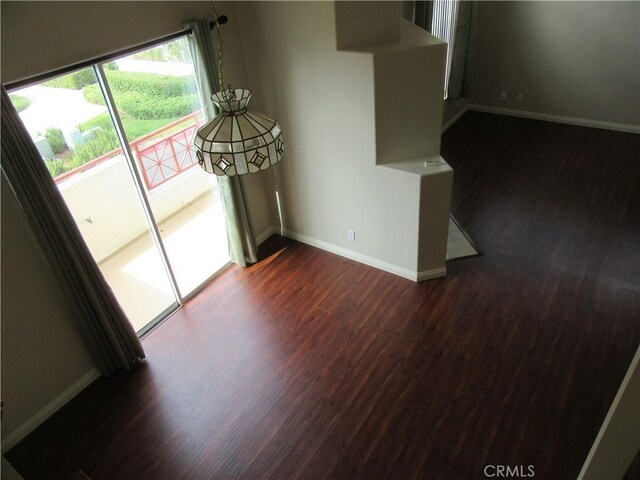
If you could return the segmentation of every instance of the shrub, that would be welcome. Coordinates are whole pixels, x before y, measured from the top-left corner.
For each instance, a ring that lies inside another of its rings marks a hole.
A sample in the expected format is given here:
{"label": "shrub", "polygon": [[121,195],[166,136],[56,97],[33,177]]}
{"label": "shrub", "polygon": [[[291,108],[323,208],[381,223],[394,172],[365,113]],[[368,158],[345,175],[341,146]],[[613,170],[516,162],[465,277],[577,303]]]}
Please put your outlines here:
{"label": "shrub", "polygon": [[97,116],[78,125],[78,127],[81,132],[85,132],[96,127],[99,127],[108,130],[113,128],[111,118],[108,112],[105,112]]}
{"label": "shrub", "polygon": [[97,80],[92,69],[86,69],[80,70],[73,73],[44,82],[43,85],[49,87],[71,89],[78,90],[88,85],[95,84]]}
{"label": "shrub", "polygon": [[98,105],[105,105],[104,97],[100,89],[98,84],[94,84],[83,87],[83,96],[87,102]]}
{"label": "shrub", "polygon": [[163,98],[174,97],[197,93],[197,86],[191,77],[179,77],[150,73],[117,71],[108,72],[107,77],[110,85],[114,93],[134,92]]}
{"label": "shrub", "polygon": [[136,92],[131,92],[122,95],[119,99],[119,104],[122,110],[135,119],[151,119],[180,117],[190,114],[194,109],[194,105],[198,105],[198,96],[194,94],[170,98],[164,98],[152,97],[141,95]]}
{"label": "shrub", "polygon": [[24,110],[29,107],[31,103],[29,99],[26,97],[21,96],[14,94],[10,94],[10,99],[13,105],[17,112],[20,112]]}
{"label": "shrub", "polygon": [[120,146],[116,135],[113,130],[108,130],[100,129],[95,132],[92,138],[85,143],[76,147],[73,152],[73,157],[65,163],[65,170],[68,171],[78,167],[106,153],[119,147]]}
{"label": "shrub", "polygon": [[[132,117],[139,120],[148,120],[160,118],[165,118],[182,117],[191,113],[199,106],[199,99],[197,94],[193,94],[174,96],[149,95],[148,93],[135,90],[116,92],[116,103],[121,110]],[[83,90],[84,98],[89,102],[98,105],[104,105],[104,99],[97,85],[90,85]]]}
{"label": "shrub", "polygon": [[45,135],[44,135],[52,149],[54,153],[59,154],[67,149],[67,145],[64,138],[63,134],[61,130],[56,128],[50,128],[46,130]]}
{"label": "shrub", "polygon": [[51,175],[54,179],[56,177],[65,171],[62,160],[56,159],[49,159],[45,159],[45,164]]}
{"label": "shrub", "polygon": [[[109,84],[114,94],[117,105],[127,114],[136,119],[140,120],[178,117],[188,115],[199,105],[196,86],[190,77],[175,77],[150,73],[128,72],[114,70],[108,73]],[[83,96],[90,103],[101,105],[106,104],[98,85],[88,85],[83,90]]]}

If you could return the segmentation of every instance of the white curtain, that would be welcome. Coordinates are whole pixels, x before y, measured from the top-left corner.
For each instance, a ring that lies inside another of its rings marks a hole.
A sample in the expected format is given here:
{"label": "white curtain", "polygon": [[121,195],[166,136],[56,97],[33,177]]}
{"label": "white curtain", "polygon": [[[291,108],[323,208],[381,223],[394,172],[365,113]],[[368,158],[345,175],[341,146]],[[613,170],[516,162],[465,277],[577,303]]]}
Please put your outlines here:
{"label": "white curtain", "polygon": [[444,98],[457,99],[461,97],[465,67],[467,46],[470,27],[472,2],[456,0],[435,0],[431,1],[415,1],[415,24],[428,31],[441,40],[448,44],[445,74],[445,84]]}
{"label": "white curtain", "polygon": [[432,2],[433,6],[431,28],[430,32],[435,36],[448,44],[445,74],[445,84],[444,99],[448,98],[449,82],[451,71],[451,64],[455,47],[455,37],[458,7],[460,2],[456,0],[435,0]]}
{"label": "white curtain", "polygon": [[119,369],[129,369],[132,364],[145,357],[143,347],[135,332],[94,260],[71,215],[61,195],[15,109],[3,85],[2,87],[1,134],[2,170],[10,184],[56,276],[74,311],[92,354],[102,373],[107,375]]}

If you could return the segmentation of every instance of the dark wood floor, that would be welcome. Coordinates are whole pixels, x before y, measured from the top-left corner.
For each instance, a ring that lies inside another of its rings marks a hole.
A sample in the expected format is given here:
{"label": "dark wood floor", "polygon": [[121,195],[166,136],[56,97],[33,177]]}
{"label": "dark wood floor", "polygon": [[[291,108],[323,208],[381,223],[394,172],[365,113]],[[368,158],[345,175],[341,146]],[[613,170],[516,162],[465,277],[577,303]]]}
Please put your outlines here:
{"label": "dark wood floor", "polygon": [[90,479],[272,479],[483,478],[484,465],[533,465],[536,479],[575,479],[640,341],[640,136],[470,112],[444,136],[442,153],[456,171],[453,205],[455,215],[485,256],[450,263],[448,277],[417,284],[280,237],[273,237],[263,248],[264,261],[246,270],[232,268],[144,341],[149,361],[132,371],[97,381],[6,456],[27,479],[68,478],[81,469]]}

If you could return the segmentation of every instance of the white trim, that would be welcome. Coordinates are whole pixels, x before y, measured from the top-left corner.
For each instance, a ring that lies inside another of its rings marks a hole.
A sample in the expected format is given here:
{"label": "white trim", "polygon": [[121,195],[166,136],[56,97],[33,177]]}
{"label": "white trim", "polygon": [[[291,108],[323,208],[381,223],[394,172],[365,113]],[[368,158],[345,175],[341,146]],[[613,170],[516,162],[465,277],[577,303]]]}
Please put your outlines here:
{"label": "white trim", "polygon": [[418,281],[418,273],[381,260],[346,249],[342,247],[310,237],[284,228],[283,232],[284,236],[303,243],[355,261],[393,274],[415,282]]}
{"label": "white trim", "polygon": [[3,440],[1,450],[3,454],[13,447],[44,422],[100,376],[100,372],[97,368],[93,368],[81,377],[68,388],[42,408],[41,410],[27,420]]}
{"label": "white trim", "polygon": [[469,109],[470,105],[466,103],[458,113],[454,115],[451,119],[442,126],[441,134],[443,134],[459,120]]}
{"label": "white trim", "polygon": [[269,227],[261,233],[256,237],[256,241],[257,245],[259,245],[265,242],[268,238],[274,234],[279,232],[280,228],[274,225],[272,225]]}
{"label": "white trim", "polygon": [[632,133],[640,134],[640,126],[608,122],[572,117],[554,115],[550,114],[511,109],[506,108],[489,106],[474,104],[468,104],[468,110],[482,112],[499,114],[504,115],[558,123],[597,128]]}
{"label": "white trim", "polygon": [[438,278],[446,276],[447,272],[446,265],[445,267],[419,272],[417,274],[417,282]]}

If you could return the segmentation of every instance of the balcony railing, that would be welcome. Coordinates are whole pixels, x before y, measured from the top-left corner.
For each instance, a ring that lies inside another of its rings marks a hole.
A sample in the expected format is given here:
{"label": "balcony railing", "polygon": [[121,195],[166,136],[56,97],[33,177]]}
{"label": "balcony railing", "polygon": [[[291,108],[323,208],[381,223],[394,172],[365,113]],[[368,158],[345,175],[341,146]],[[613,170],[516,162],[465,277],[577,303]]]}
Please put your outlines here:
{"label": "balcony railing", "polygon": [[[146,186],[149,191],[159,186],[192,167],[198,162],[194,152],[193,139],[197,130],[203,124],[202,112],[196,112],[168,124],[129,143]],[[54,181],[59,183],[100,164],[122,153],[122,148],[117,148],[100,156],[93,160],[74,169],[57,176]],[[194,121],[181,130],[169,131],[190,120]],[[168,132],[168,135],[158,138],[163,132]]]}

